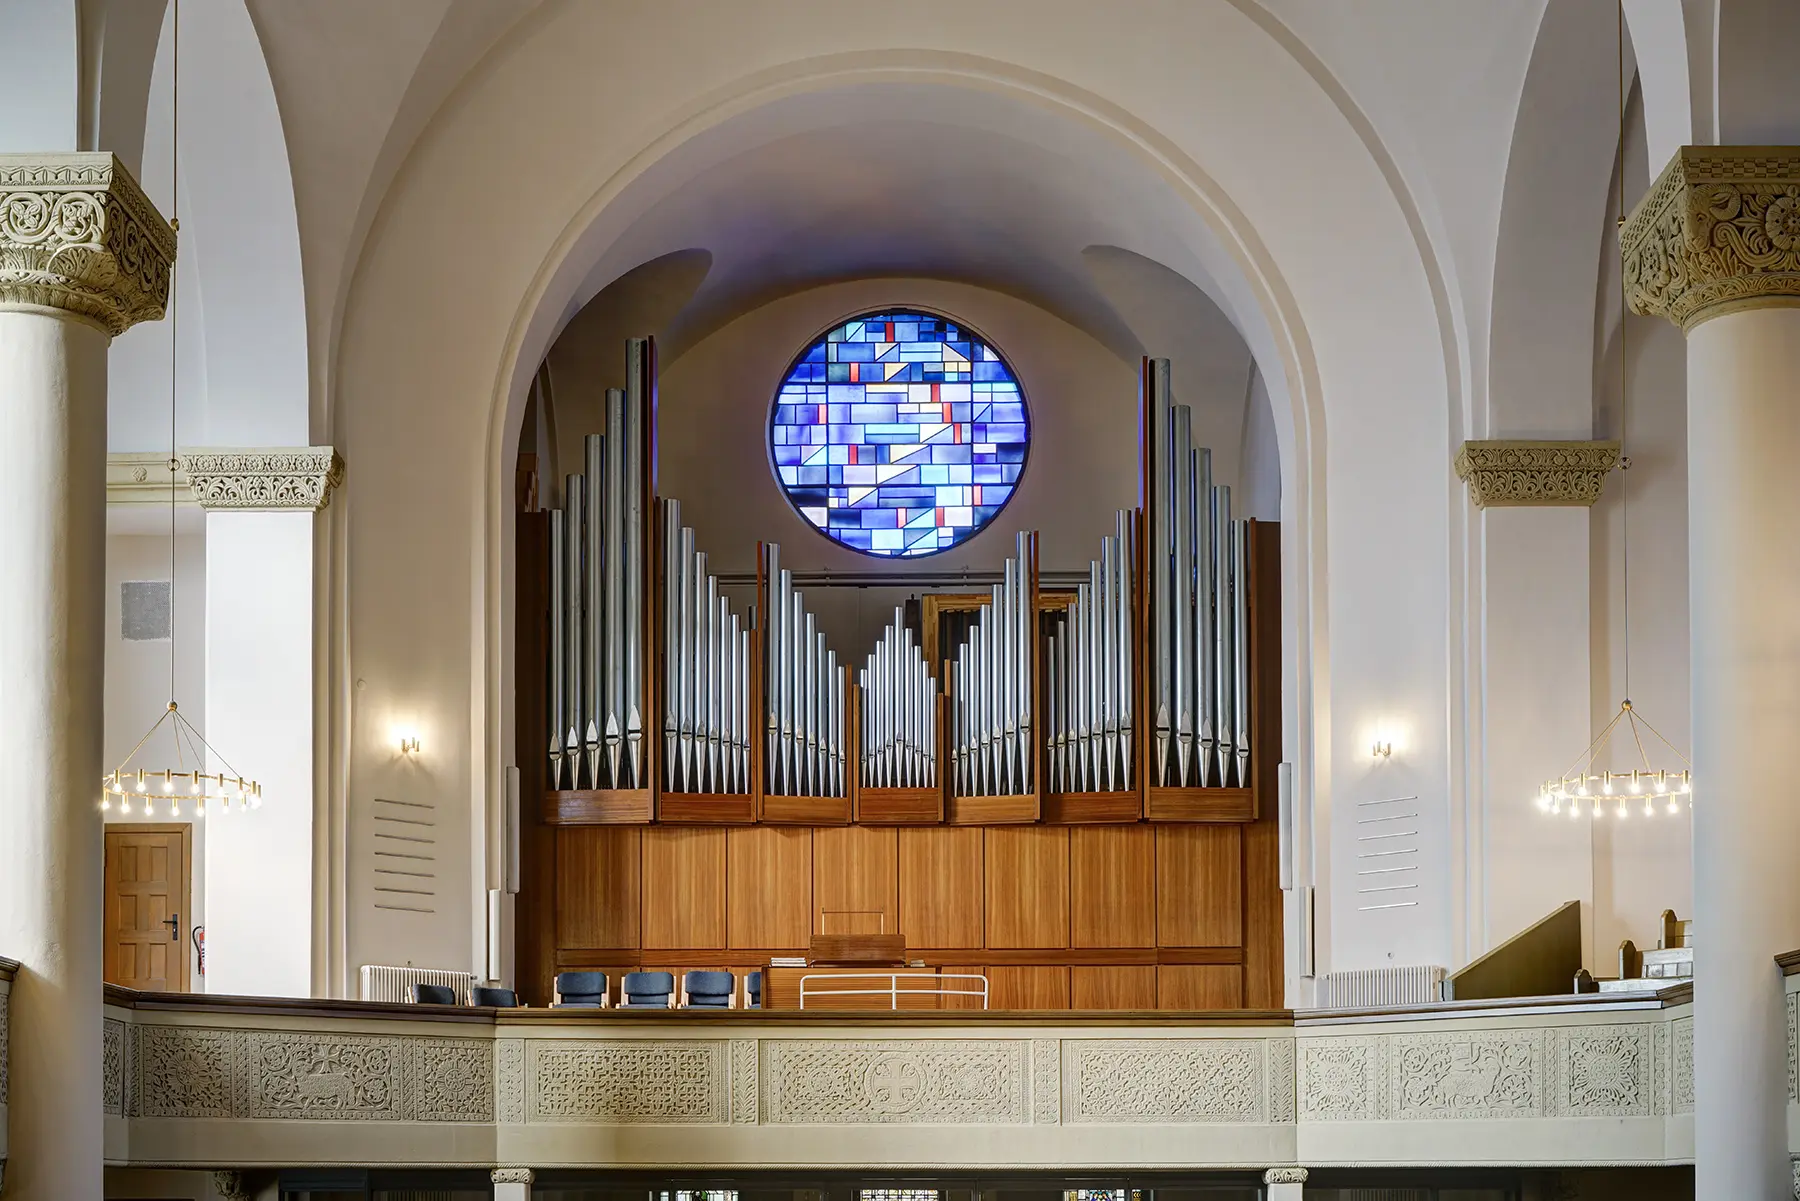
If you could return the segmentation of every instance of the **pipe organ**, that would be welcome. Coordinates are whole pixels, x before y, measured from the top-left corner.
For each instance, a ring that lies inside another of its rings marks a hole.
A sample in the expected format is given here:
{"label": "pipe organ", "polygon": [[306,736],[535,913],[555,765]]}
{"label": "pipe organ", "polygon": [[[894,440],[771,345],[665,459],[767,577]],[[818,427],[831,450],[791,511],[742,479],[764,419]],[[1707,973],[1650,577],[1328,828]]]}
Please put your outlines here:
{"label": "pipe organ", "polygon": [[678,500],[664,501],[663,577],[664,625],[664,786],[669,792],[743,794],[751,792],[750,715],[750,633],[719,592],[718,578],[707,570],[707,555],[695,549],[694,531],[682,525]]}
{"label": "pipe organ", "polygon": [[1247,604],[1246,523],[1232,519],[1230,487],[1212,484],[1211,451],[1193,444],[1191,407],[1172,403],[1168,360],[1156,359],[1146,366],[1148,536],[1152,738],[1149,752],[1153,787],[1250,788],[1251,748]]}
{"label": "pipe organ", "polygon": [[955,724],[954,754],[957,795],[994,797],[1030,794],[1035,788],[1037,746],[1033,734],[1038,669],[1036,536],[1020,532],[1016,537],[1014,554],[1004,562],[1003,575],[956,657],[952,713]]}
{"label": "pipe organ", "polygon": [[1048,635],[1047,674],[1048,743],[1052,792],[1063,793],[1128,791],[1133,788],[1134,629],[1136,588],[1135,513],[1119,511],[1114,533],[1103,540],[1101,557],[1090,564],[1088,581],[1080,584],[1058,627]]}
{"label": "pipe organ", "polygon": [[1173,399],[1167,360],[1144,360],[1139,509],[1118,511],[1096,557],[1068,592],[1043,589],[1036,533],[1018,532],[989,595],[944,597],[973,619],[953,639],[940,634],[936,618],[898,608],[853,675],[774,543],[758,544],[755,600],[737,612],[676,499],[654,497],[654,346],[646,339],[627,343],[627,388],[607,391],[579,473],[566,476],[562,505],[543,516],[542,586],[549,596],[543,629],[548,820],[575,822],[974,824],[1017,822],[1250,821],[1257,816],[1255,730],[1272,730],[1273,715],[1258,710],[1258,663],[1279,661],[1272,586],[1260,601],[1250,571],[1274,568],[1273,528],[1233,518],[1231,488],[1213,481],[1210,451],[1197,445],[1192,408]]}
{"label": "pipe organ", "polygon": [[829,649],[801,592],[794,587],[792,573],[780,567],[780,546],[765,544],[762,572],[767,617],[763,647],[766,728],[765,789],[774,796],[846,797],[846,689],[835,651]]}
{"label": "pipe organ", "polygon": [[937,684],[905,618],[904,607],[898,607],[860,673],[860,784],[875,788],[932,788],[938,783],[937,732],[939,704]]}

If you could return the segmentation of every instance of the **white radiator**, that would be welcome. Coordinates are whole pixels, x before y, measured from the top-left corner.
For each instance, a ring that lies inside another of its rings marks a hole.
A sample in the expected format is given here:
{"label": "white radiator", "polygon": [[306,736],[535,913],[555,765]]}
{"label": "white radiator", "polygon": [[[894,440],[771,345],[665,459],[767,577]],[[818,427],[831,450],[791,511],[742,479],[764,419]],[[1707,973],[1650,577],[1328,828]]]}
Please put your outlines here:
{"label": "white radiator", "polygon": [[469,1005],[474,977],[472,973],[377,965],[363,965],[360,969],[360,994],[362,1000],[373,1001],[406,1002],[410,1000],[409,985],[426,984],[448,986],[456,990],[458,1004]]}
{"label": "white radiator", "polygon": [[1427,965],[1383,968],[1324,973],[1318,979],[1317,1005],[1323,1008],[1359,1008],[1431,1003],[1439,999],[1439,986],[1446,976],[1445,968]]}

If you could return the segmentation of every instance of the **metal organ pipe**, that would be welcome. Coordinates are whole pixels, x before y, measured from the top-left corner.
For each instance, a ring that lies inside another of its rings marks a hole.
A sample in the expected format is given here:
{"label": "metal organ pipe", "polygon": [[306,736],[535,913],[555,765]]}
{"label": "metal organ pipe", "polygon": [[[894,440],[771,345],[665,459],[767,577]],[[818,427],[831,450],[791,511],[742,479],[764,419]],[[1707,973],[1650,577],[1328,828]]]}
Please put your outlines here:
{"label": "metal organ pipe", "polygon": [[1017,795],[1035,789],[1036,749],[1032,711],[1034,680],[1034,622],[1030,534],[1018,534],[1013,557],[1006,560],[1001,583],[994,587],[988,603],[976,618],[956,661],[953,718],[958,795]]}
{"label": "metal organ pipe", "polygon": [[1088,581],[1077,586],[1076,595],[1049,641],[1047,692],[1055,791],[1118,791],[1132,787],[1132,620],[1136,557],[1131,512],[1122,510],[1116,517],[1115,532],[1102,540],[1100,558],[1090,564]]}
{"label": "metal organ pipe", "polygon": [[[549,780],[552,788],[561,789],[569,787],[565,762],[565,730],[568,717],[567,677],[564,667],[566,630],[564,567],[565,551],[565,513],[552,508],[549,512],[549,596],[550,624],[549,639],[550,711]],[[574,748],[567,747],[566,754],[573,757]]]}
{"label": "metal organ pipe", "polygon": [[558,600],[564,607],[563,671],[565,679],[564,690],[566,698],[564,747],[566,753],[574,753],[575,760],[569,775],[571,788],[592,788],[593,754],[581,754],[584,717],[589,717],[584,705],[583,608],[583,561],[584,483],[582,475],[571,474],[565,477],[563,594]]}
{"label": "metal organ pipe", "polygon": [[[1149,784],[1167,787],[1248,787],[1251,757],[1247,601],[1247,537],[1245,523],[1232,518],[1229,486],[1213,484],[1210,450],[1193,445],[1191,409],[1173,402],[1167,360],[1154,360],[1148,374],[1151,483],[1145,548],[1150,557],[1149,647],[1154,721]],[[1116,537],[1131,536],[1123,526]]]}
{"label": "metal organ pipe", "polygon": [[767,704],[767,753],[764,766],[764,789],[773,796],[846,796],[845,700],[843,674],[801,593],[794,588],[791,572],[780,567],[780,547],[770,544],[764,547],[764,572],[770,613],[765,626],[763,686]]}
{"label": "metal organ pipe", "polygon": [[670,791],[692,793],[747,793],[745,718],[747,714],[749,635],[720,593],[718,579],[707,570],[707,554],[696,550],[694,531],[680,524],[680,503],[671,499],[665,506],[664,600],[666,675],[663,722],[665,745],[672,748],[663,766],[664,787]]}
{"label": "metal organ pipe", "polygon": [[899,607],[863,666],[859,677],[862,700],[861,784],[869,788],[933,788],[938,778],[933,734],[937,692],[935,682],[905,620],[903,607]]}

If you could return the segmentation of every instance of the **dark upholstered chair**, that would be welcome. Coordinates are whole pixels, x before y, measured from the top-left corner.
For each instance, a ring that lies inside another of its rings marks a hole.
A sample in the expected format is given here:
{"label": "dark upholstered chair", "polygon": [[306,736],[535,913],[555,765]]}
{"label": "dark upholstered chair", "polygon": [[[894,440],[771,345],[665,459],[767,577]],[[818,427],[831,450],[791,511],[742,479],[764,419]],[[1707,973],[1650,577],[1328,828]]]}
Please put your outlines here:
{"label": "dark upholstered chair", "polygon": [[736,1003],[736,980],[730,971],[689,971],[684,976],[682,1008],[734,1008]]}
{"label": "dark upholstered chair", "polygon": [[456,1005],[459,1003],[455,988],[450,986],[415,983],[408,986],[410,1003],[419,1004]]}
{"label": "dark upholstered chair", "polygon": [[620,1006],[637,1008],[648,1007],[673,1008],[675,984],[673,974],[666,971],[628,972],[623,979]]}
{"label": "dark upholstered chair", "polygon": [[517,996],[513,989],[497,987],[473,986],[471,990],[472,1004],[476,1006],[509,1008],[518,1006]]}
{"label": "dark upholstered chair", "polygon": [[745,988],[748,1008],[761,1008],[763,972],[759,970],[748,974],[745,979]]}
{"label": "dark upholstered chair", "polygon": [[574,1007],[603,1008],[609,1005],[609,982],[606,973],[589,971],[560,972],[556,977],[554,1007]]}

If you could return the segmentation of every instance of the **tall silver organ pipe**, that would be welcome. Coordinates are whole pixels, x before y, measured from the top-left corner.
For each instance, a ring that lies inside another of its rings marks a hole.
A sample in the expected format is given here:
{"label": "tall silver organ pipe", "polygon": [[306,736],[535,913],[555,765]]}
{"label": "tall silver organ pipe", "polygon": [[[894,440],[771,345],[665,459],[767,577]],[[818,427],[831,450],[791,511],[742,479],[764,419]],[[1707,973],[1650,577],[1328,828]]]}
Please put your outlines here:
{"label": "tall silver organ pipe", "polygon": [[1036,744],[1032,723],[1036,615],[1033,609],[1030,534],[1018,534],[1014,555],[1005,562],[1002,580],[975,621],[957,659],[953,724],[959,796],[1003,796],[1027,793],[1035,790]]}
{"label": "tall silver organ pipe", "polygon": [[[609,389],[604,398],[601,433],[587,435],[583,444],[583,473],[566,476],[562,511],[551,514],[551,775],[556,787],[578,789],[634,789],[648,786],[643,724],[645,551],[643,533],[644,451],[649,409],[641,369],[631,392]],[[628,344],[628,363],[644,361],[646,343]]]}
{"label": "tall silver organ pipe", "polygon": [[764,694],[767,704],[765,786],[768,794],[784,796],[847,796],[846,703],[843,672],[793,581],[791,572],[780,567],[780,547],[770,543],[764,547],[764,568],[769,612],[764,627]]}
{"label": "tall silver organ pipe", "polygon": [[929,788],[938,783],[936,753],[937,685],[905,619],[903,607],[898,607],[860,673],[861,784],[871,788]]}
{"label": "tall silver organ pipe", "polygon": [[1151,483],[1145,550],[1149,558],[1149,636],[1154,714],[1150,784],[1171,787],[1248,787],[1250,770],[1246,540],[1245,523],[1232,519],[1230,487],[1213,483],[1210,450],[1193,445],[1191,408],[1173,403],[1167,360],[1158,359],[1148,373]]}
{"label": "tall silver organ pipe", "polygon": [[1136,568],[1135,526],[1129,510],[1117,513],[1114,533],[1102,540],[1101,557],[1090,565],[1088,581],[1077,586],[1076,596],[1051,637],[1047,659],[1048,739],[1051,752],[1051,790],[1061,792],[1116,791],[1133,788],[1133,674],[1131,657]]}
{"label": "tall silver organ pipe", "polygon": [[717,577],[708,572],[706,554],[695,549],[694,530],[682,525],[679,501],[667,500],[664,507],[663,526],[664,649],[666,686],[663,693],[664,787],[673,793],[744,793],[749,791],[748,747],[749,634],[720,593]]}

